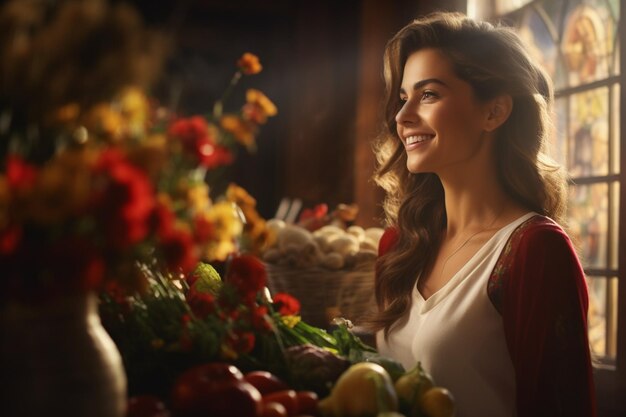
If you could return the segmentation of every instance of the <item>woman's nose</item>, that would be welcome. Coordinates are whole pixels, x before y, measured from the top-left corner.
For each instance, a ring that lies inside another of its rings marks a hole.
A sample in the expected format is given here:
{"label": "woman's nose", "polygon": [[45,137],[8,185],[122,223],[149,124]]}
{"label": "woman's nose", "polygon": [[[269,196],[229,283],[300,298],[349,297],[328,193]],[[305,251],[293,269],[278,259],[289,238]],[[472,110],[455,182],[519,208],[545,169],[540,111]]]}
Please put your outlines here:
{"label": "woman's nose", "polygon": [[400,125],[405,124],[415,123],[419,118],[417,113],[417,109],[408,101],[406,101],[397,113],[395,117],[396,123]]}

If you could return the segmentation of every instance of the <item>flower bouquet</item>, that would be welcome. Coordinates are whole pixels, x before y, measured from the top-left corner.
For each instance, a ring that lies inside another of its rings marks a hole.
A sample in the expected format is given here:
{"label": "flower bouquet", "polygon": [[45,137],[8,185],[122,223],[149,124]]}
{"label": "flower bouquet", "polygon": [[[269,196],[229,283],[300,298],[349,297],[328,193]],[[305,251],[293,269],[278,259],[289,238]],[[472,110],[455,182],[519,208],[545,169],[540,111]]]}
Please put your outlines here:
{"label": "flower bouquet", "polygon": [[[206,178],[234,161],[238,148],[252,150],[260,125],[277,112],[270,100],[257,90],[249,91],[243,108],[228,114],[224,109],[229,92],[241,77],[262,70],[257,57],[247,53],[238,61],[232,83],[209,114],[186,117],[163,107],[147,94],[150,81],[155,80],[167,46],[163,39],[144,27],[138,14],[126,3],[91,0],[82,2],[9,1],[0,6],[0,150],[0,273],[3,288],[0,294],[0,324],[3,333],[0,354],[12,361],[2,361],[0,385],[9,386],[7,410],[12,415],[41,415],[44,408],[48,414],[120,416],[125,407],[125,379],[118,353],[99,322],[96,293],[105,292],[118,299],[150,290],[148,281],[140,266],[146,265],[169,279],[179,279],[194,268],[198,260],[222,260],[237,247],[243,227],[239,209],[232,202],[210,194],[212,185]],[[64,399],[63,392],[72,392],[81,399],[72,404]],[[25,391],[32,397],[30,401],[19,400]]]}
{"label": "flower bouquet", "polygon": [[[107,288],[132,292],[146,287],[144,276],[137,268],[137,263],[157,262],[163,270],[175,275],[190,272],[198,260],[224,260],[235,248],[243,227],[240,212],[231,200],[213,201],[206,176],[233,162],[238,148],[242,143],[251,150],[260,125],[277,112],[270,100],[258,90],[249,90],[246,103],[238,113],[223,114],[223,96],[215,106],[216,111],[206,116],[180,117],[150,100],[140,87],[130,85],[122,88],[109,99],[91,104],[70,98],[49,109],[41,117],[44,121],[34,119],[22,126],[15,107],[0,108],[6,126],[0,132],[7,144],[0,171],[0,261],[5,287],[0,299],[38,300],[56,295]],[[230,87],[244,74],[254,74],[262,69],[257,57],[248,53],[240,59]],[[11,105],[10,93],[0,94]],[[29,138],[29,128],[38,133]]]}

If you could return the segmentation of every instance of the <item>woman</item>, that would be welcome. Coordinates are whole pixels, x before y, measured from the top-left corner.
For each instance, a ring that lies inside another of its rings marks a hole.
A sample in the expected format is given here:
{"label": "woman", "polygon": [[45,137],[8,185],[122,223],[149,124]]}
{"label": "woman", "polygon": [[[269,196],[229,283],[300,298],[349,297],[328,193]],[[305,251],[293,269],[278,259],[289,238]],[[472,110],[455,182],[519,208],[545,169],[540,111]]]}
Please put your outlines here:
{"label": "woman", "polygon": [[550,81],[530,59],[518,37],[509,29],[474,21],[459,14],[439,13],[414,21],[398,32],[388,43],[385,54],[386,102],[386,129],[376,150],[380,165],[376,179],[388,194],[384,205],[390,226],[381,241],[376,280],[377,314],[372,320],[380,353],[396,359],[409,369],[419,360],[438,385],[449,388],[456,400],[458,417],[516,416],[520,417],[595,416],[595,402],[586,321],[588,301],[583,271],[569,239],[559,224],[564,210],[564,175],[542,154],[551,131],[549,110],[553,99]]}

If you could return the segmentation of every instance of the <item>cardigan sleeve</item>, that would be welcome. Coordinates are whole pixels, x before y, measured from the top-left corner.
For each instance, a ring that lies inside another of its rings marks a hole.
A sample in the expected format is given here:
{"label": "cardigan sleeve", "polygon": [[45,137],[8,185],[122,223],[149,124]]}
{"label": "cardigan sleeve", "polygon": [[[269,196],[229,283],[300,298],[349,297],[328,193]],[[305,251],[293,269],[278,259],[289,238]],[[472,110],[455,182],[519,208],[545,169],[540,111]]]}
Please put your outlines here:
{"label": "cardigan sleeve", "polygon": [[506,340],[516,374],[516,397],[518,417],[596,417],[595,397],[587,330],[588,293],[583,270],[568,237],[556,223],[544,223],[525,230],[514,253],[508,276],[503,285],[501,310]]}
{"label": "cardigan sleeve", "polygon": [[399,237],[398,230],[392,226],[385,229],[379,241],[378,248],[378,256],[381,256],[387,253],[396,243]]}

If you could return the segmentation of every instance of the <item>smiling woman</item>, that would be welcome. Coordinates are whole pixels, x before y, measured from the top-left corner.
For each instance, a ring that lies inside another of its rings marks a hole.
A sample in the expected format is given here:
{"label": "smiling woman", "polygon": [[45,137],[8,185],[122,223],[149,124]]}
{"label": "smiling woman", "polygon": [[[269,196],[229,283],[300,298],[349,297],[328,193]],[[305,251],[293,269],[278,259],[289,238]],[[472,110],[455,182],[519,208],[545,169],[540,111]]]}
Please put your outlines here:
{"label": "smiling woman", "polygon": [[380,138],[377,155],[380,164],[376,179],[387,192],[385,207],[389,225],[377,264],[376,291],[378,312],[371,320],[380,352],[401,362],[409,370],[419,361],[437,382],[450,389],[456,400],[458,417],[487,416],[595,416],[595,401],[586,328],[588,300],[583,271],[568,236],[558,224],[563,213],[565,184],[561,169],[542,153],[551,130],[548,123],[553,98],[550,80],[527,55],[520,39],[511,30],[476,21],[459,14],[438,13],[416,20],[398,32],[388,43],[384,59],[387,88],[385,133]]}
{"label": "smiling woman", "polygon": [[[487,134],[505,120],[510,110],[510,101],[503,100],[482,102],[477,99],[470,85],[457,77],[448,58],[439,50],[429,48],[417,51],[409,56],[406,62],[400,95],[403,106],[396,116],[398,136],[404,139],[407,156],[407,167],[410,172],[437,172],[440,176],[445,172],[459,172],[460,165],[479,165],[472,168],[492,166],[483,162],[491,157],[489,154],[493,148]],[[499,111],[500,118],[494,118],[492,109],[503,107],[508,102],[508,111]]]}

